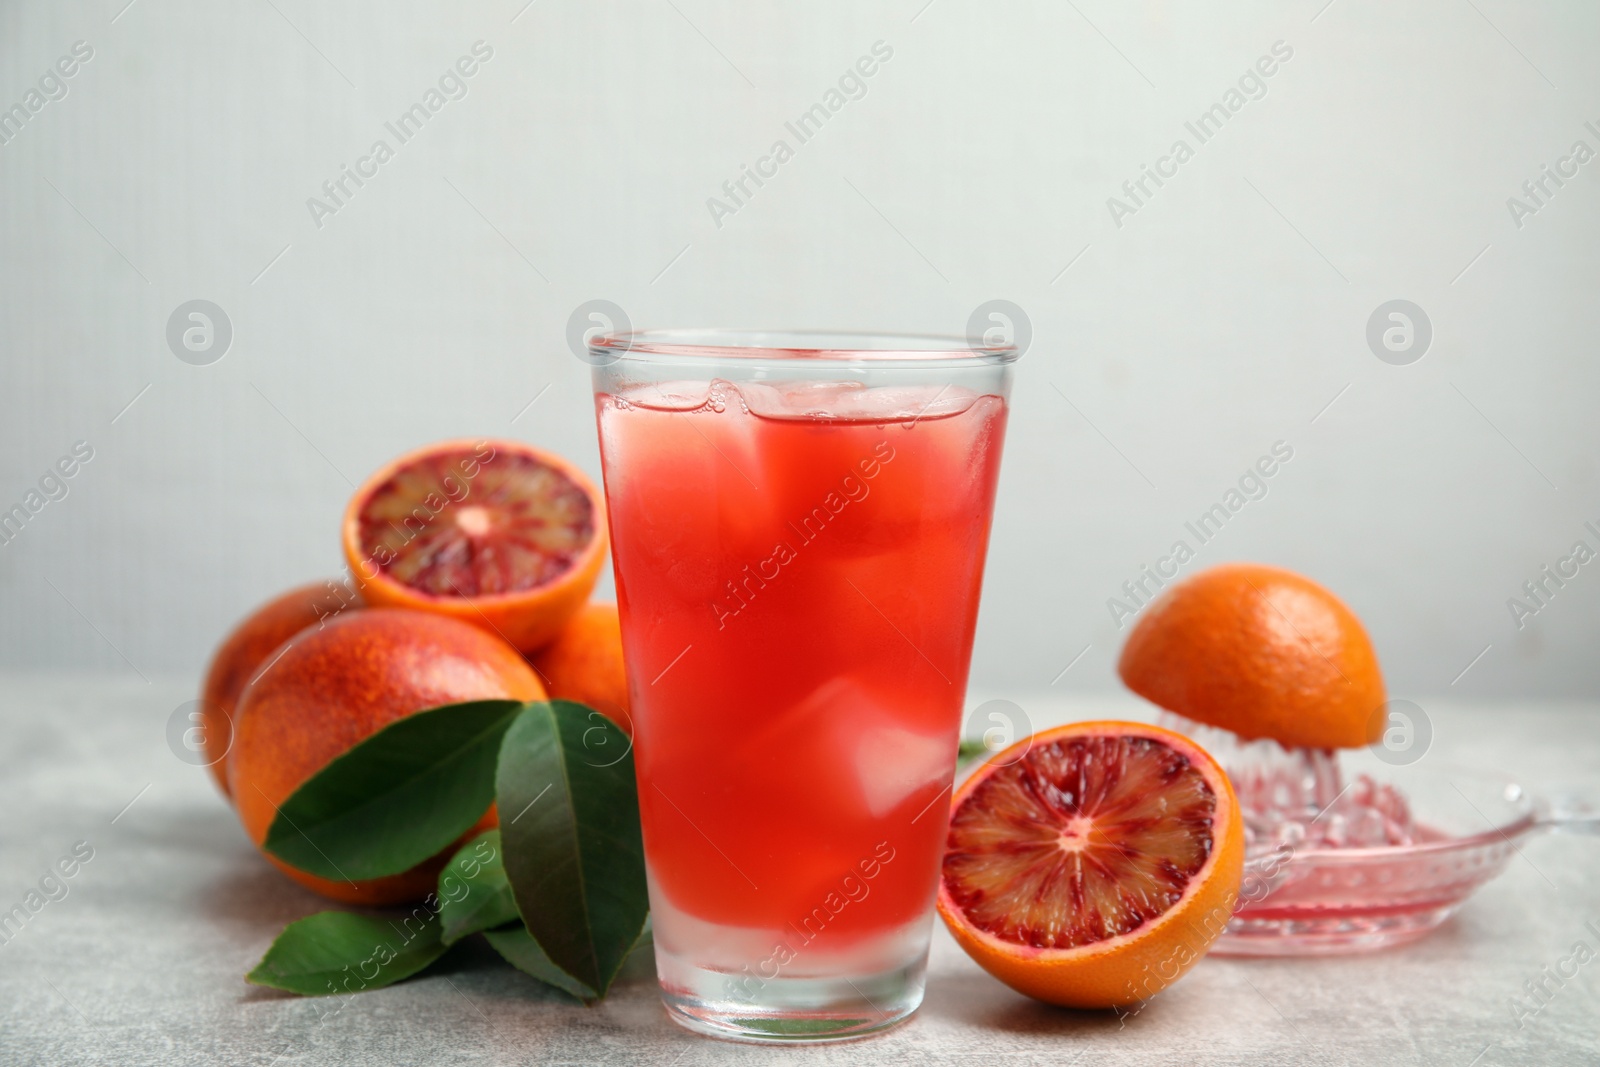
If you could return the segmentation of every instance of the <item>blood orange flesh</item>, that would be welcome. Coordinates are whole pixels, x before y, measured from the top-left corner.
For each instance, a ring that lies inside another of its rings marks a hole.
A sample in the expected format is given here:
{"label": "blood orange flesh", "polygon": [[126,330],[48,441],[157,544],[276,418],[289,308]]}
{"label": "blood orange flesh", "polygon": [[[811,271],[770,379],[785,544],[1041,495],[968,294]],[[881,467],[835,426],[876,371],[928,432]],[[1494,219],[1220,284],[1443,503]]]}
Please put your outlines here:
{"label": "blood orange flesh", "polygon": [[953,900],[976,926],[1001,939],[1039,948],[1071,948],[1129,933],[1172,907],[1211,852],[1216,797],[1203,776],[1184,755],[1156,740],[1140,737],[1085,737],[1034,746],[1021,760],[994,773],[978,785],[952,819],[943,870]]}
{"label": "blood orange flesh", "polygon": [[527,654],[550,642],[583,605],[596,582],[608,546],[603,506],[598,490],[579,468],[561,457],[519,442],[500,440],[454,440],[427,446],[399,458],[374,474],[350,500],[341,530],[345,556],[368,604],[414,608],[448,615],[496,633]]}
{"label": "blood orange flesh", "polygon": [[438,452],[394,471],[386,481],[372,489],[358,512],[360,546],[385,575],[417,591],[436,596],[472,596],[509,593],[539,587],[566,572],[595,537],[596,519],[592,497],[566,473],[530,454],[492,453],[486,462],[474,453]]}
{"label": "blood orange flesh", "polygon": [[979,964],[1020,991],[1057,1004],[1103,1008],[1142,999],[1174,980],[1203,954],[1231,917],[1243,867],[1242,817],[1227,777],[1211,757],[1191,741],[1161,728],[1132,723],[1079,723],[1042,733],[992,758],[957,790],[942,868],[939,910],[957,939]]}

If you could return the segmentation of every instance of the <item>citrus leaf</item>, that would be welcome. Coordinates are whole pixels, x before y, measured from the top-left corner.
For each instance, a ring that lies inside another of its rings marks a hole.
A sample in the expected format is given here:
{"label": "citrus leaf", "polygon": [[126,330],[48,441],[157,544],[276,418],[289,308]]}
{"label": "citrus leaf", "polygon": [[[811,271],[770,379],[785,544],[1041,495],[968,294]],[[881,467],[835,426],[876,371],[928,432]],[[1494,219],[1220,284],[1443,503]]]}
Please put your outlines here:
{"label": "citrus leaf", "polygon": [[498,766],[497,787],[505,870],[524,924],[551,963],[602,996],[636,942],[649,912],[631,743],[626,734],[600,713],[577,703],[556,701],[528,705],[505,735]]}
{"label": "citrus leaf", "polygon": [[500,833],[496,830],[488,830],[478,835],[464,845],[440,872],[437,892],[443,944],[449,945],[466,936],[520,920],[502,862]]}
{"label": "citrus leaf", "polygon": [[290,924],[276,939],[256,967],[246,977],[246,981],[303,995],[345,994],[383,987],[416,974],[439,958],[447,949],[441,941],[438,916],[420,907],[412,915],[392,920],[336,911],[321,912]]}
{"label": "citrus leaf", "polygon": [[264,840],[265,851],[301,870],[340,882],[398,874],[442,851],[480,819],[493,800],[496,760],[501,738],[525,705],[513,700],[485,700],[429,708],[396,721],[352,747],[298,787],[279,809]]}
{"label": "citrus leaf", "polygon": [[587,1003],[599,999],[599,993],[570,975],[553,963],[523,925],[519,922],[501,929],[484,931],[485,937],[501,956],[518,969]]}
{"label": "citrus leaf", "polygon": [[992,751],[986,742],[980,739],[963,739],[958,742],[958,763],[967,761],[988,754]]}

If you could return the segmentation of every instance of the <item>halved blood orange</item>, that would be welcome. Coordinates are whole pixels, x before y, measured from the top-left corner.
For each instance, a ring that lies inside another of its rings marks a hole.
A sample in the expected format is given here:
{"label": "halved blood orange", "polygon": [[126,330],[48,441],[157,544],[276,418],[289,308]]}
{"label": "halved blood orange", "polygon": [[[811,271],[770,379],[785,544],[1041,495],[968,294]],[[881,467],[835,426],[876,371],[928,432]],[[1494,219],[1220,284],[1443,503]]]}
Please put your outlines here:
{"label": "halved blood orange", "polygon": [[1083,722],[1043,732],[995,754],[955,792],[937,904],[940,913],[961,946],[986,970],[1021,993],[1055,1004],[1083,1008],[1113,1007],[1146,999],[1173,982],[1204,954],[1229,921],[1239,889],[1244,853],[1242,818],[1228,778],[1215,761],[1191,740],[1161,728],[1130,722]]}
{"label": "halved blood orange", "polygon": [[583,472],[563,458],[522,443],[504,440],[449,440],[401,456],[372,475],[350,500],[341,527],[345,557],[369,605],[413,608],[447,615],[496,633],[526,653],[549,643],[588,599],[606,555],[607,537],[602,496]]}

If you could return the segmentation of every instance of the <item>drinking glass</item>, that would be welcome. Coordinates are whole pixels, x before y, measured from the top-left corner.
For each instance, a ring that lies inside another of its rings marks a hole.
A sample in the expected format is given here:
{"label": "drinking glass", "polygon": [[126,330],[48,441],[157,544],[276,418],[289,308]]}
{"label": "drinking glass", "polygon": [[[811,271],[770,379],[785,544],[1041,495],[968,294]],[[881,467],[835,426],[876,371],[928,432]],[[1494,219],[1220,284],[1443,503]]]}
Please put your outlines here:
{"label": "drinking glass", "polygon": [[882,1030],[906,1018],[919,1005],[1016,349],[940,337],[710,331],[647,331],[596,336],[589,344],[624,649],[629,673],[638,786],[659,981],[668,1012],[689,1029],[719,1036],[770,1042],[842,1039]]}

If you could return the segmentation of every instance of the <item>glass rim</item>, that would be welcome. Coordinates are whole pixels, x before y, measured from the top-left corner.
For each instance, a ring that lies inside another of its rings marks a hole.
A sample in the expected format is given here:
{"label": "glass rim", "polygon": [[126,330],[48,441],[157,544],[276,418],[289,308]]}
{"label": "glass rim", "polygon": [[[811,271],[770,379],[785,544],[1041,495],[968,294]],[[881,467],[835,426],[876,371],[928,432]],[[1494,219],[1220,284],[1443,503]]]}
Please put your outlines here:
{"label": "glass rim", "polygon": [[709,328],[673,328],[609,331],[593,335],[586,344],[591,358],[609,363],[618,360],[703,363],[708,360],[786,361],[817,360],[848,362],[923,363],[932,362],[942,366],[972,366],[1014,363],[1022,354],[1015,344],[985,345],[955,334],[837,330],[780,330]]}

